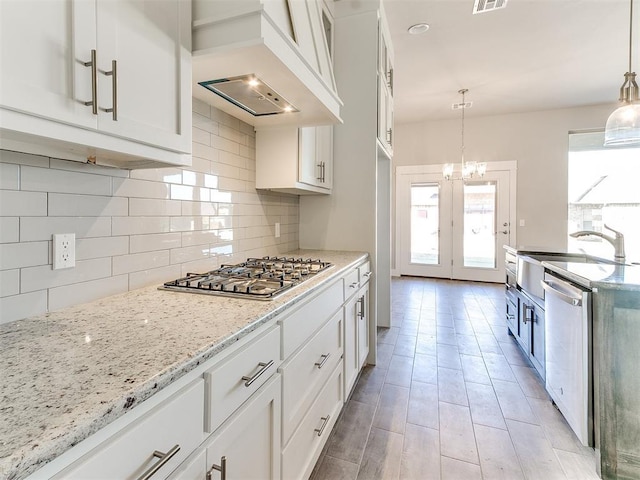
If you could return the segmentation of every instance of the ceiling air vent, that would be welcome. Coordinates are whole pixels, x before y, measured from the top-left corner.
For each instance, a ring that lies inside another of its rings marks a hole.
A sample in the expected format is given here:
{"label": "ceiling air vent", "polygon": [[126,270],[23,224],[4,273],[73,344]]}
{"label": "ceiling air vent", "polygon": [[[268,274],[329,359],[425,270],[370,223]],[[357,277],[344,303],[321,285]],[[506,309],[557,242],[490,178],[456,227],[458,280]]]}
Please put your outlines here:
{"label": "ceiling air vent", "polygon": [[475,0],[472,14],[482,13],[502,8],[506,7],[507,0]]}
{"label": "ceiling air vent", "polygon": [[268,85],[252,74],[240,76],[213,80],[198,83],[202,86],[207,89],[255,116],[261,116],[287,113],[298,112],[296,108]]}
{"label": "ceiling air vent", "polygon": [[466,102],[462,103],[456,103],[452,104],[452,110],[463,109],[471,108],[473,103],[474,102]]}

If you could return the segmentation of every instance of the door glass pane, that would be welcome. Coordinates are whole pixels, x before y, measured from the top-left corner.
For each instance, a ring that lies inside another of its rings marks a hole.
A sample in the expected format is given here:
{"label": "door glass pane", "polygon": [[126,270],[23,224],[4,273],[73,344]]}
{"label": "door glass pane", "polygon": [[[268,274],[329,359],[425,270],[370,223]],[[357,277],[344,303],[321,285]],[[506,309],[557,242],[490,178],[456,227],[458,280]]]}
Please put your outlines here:
{"label": "door glass pane", "polygon": [[463,263],[465,267],[492,268],[496,267],[496,250],[495,227],[497,196],[497,183],[493,182],[464,182],[464,218]]}
{"label": "door glass pane", "polygon": [[432,184],[411,184],[411,210],[410,214],[411,222],[410,228],[411,236],[410,254],[412,263],[435,265],[439,264],[439,185],[436,183]]}

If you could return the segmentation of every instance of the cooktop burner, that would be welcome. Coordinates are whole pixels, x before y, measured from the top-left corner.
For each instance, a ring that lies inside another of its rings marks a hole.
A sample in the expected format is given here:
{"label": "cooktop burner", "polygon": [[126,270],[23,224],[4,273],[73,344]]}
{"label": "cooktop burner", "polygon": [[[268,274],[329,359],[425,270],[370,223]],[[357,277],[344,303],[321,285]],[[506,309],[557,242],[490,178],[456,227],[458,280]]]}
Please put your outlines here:
{"label": "cooktop burner", "polygon": [[316,274],[332,266],[332,264],[320,260],[297,258],[275,257],[265,257],[261,258],[249,258],[244,262],[234,265],[223,265],[219,268],[205,273],[189,273],[184,277],[166,283],[158,289],[197,293],[269,300],[310,278]]}

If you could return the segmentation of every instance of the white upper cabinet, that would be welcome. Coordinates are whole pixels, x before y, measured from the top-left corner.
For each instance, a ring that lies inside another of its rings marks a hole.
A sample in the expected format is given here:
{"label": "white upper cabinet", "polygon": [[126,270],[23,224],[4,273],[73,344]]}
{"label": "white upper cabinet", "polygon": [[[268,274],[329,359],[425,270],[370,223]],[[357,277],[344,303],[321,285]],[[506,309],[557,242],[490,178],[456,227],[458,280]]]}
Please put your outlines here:
{"label": "white upper cabinet", "polygon": [[[327,33],[331,33],[332,15],[324,0],[193,0],[193,96],[257,127],[288,126],[314,126],[341,123],[340,110],[342,103],[337,93]],[[262,85],[268,86],[268,101],[276,98],[294,107],[294,111],[283,113],[252,111],[250,105],[255,98],[267,97]],[[202,84],[225,88],[220,81],[230,79],[236,84],[216,94]],[[262,87],[256,88],[256,78]]]}
{"label": "white upper cabinet", "polygon": [[391,46],[390,35],[384,17],[381,17],[379,21],[379,37],[378,80],[378,139],[390,156],[393,152],[393,83],[394,79],[393,58],[393,52]]}
{"label": "white upper cabinet", "polygon": [[191,6],[189,0],[158,0],[151,2],[139,0],[89,1],[73,0],[50,0],[38,3],[37,9],[32,2],[0,1],[0,33],[1,37],[0,132],[3,148],[82,161],[91,161],[129,168],[190,164],[191,138],[191,91],[190,28]]}
{"label": "white upper cabinet", "polygon": [[280,127],[272,129],[257,129],[256,134],[256,188],[261,189],[267,189],[286,193],[303,195],[308,194],[330,194],[332,187],[333,165],[333,127],[329,126],[296,128],[297,127]]}
{"label": "white upper cabinet", "polygon": [[[102,73],[99,84],[99,104],[106,109],[117,107],[117,116],[106,112],[99,112],[99,129],[113,134],[176,151],[191,151],[191,110],[190,95],[191,73],[190,50],[176,47],[190,44],[190,11],[187,0],[157,0],[151,1],[129,0],[97,1],[97,31],[98,71]],[[104,74],[112,70],[114,60],[117,67],[117,76]]]}

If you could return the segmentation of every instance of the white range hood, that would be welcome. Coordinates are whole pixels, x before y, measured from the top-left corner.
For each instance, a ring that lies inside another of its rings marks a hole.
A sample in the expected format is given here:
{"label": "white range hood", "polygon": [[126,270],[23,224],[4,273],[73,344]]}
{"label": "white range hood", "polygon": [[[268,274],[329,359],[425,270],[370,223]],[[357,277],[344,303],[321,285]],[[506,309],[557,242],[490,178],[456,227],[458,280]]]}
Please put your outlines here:
{"label": "white range hood", "polygon": [[337,94],[325,32],[330,14],[322,11],[321,1],[313,0],[258,0],[228,1],[194,0],[193,5],[193,55],[192,59],[193,79],[193,96],[222,110],[239,119],[257,127],[284,125],[308,126],[341,123],[340,110],[342,103]]}

